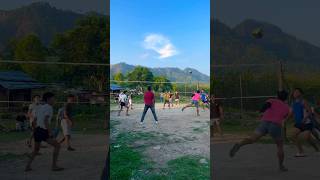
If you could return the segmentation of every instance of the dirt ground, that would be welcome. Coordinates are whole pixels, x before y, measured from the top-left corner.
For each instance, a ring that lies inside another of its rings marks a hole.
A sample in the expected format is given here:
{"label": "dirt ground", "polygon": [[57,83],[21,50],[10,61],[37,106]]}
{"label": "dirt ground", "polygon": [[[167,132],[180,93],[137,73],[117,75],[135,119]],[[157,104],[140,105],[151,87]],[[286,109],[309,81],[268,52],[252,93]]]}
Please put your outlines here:
{"label": "dirt ground", "polygon": [[[210,114],[208,109],[204,110],[200,109],[200,116],[196,117],[196,112],[194,107],[186,109],[183,113],[181,110],[182,105],[178,107],[170,109],[167,108],[163,110],[161,104],[156,104],[156,112],[159,120],[159,124],[155,124],[151,111],[149,110],[145,118],[143,126],[139,124],[142,115],[143,105],[134,105],[134,109],[129,111],[130,116],[125,116],[125,112],[122,112],[121,116],[117,116],[117,111],[111,111],[111,119],[114,121],[121,122],[112,129],[111,130],[112,134],[110,135],[113,137],[122,132],[149,132],[154,133],[160,136],[163,136],[168,140],[164,141],[152,142],[152,140],[146,143],[152,143],[150,144],[143,144],[147,147],[144,155],[156,163],[156,166],[162,167],[165,166],[168,161],[186,155],[197,155],[209,159],[210,151],[209,144],[210,140],[209,133],[209,116]],[[118,109],[115,106],[113,110]]]}
{"label": "dirt ground", "polygon": [[276,146],[272,144],[255,144],[246,146],[240,149],[234,158],[230,158],[228,153],[234,142],[238,141],[241,137],[226,134],[223,139],[218,137],[213,139],[212,152],[213,152],[214,180],[236,180],[240,179],[247,180],[319,180],[320,178],[319,168],[320,162],[320,153],[313,150],[314,149],[306,148],[305,150],[308,156],[304,158],[298,158],[294,157],[296,150],[294,146],[290,145],[285,146],[285,164],[289,170],[288,172],[278,172],[276,150]]}
{"label": "dirt ground", "polygon": [[[3,180],[41,180],[45,179],[52,180],[60,180],[64,179],[73,180],[80,180],[99,179],[101,175],[104,166],[106,155],[106,136],[102,134],[100,135],[87,135],[75,134],[72,143],[76,151],[72,152],[67,151],[65,145],[61,148],[58,165],[65,168],[65,171],[55,172],[50,171],[53,150],[50,145],[43,143],[48,148],[42,148],[40,151],[43,155],[37,156],[32,166],[33,171],[29,172],[24,172],[24,168],[26,164],[27,158],[23,158],[0,161],[0,179]],[[0,152],[4,152],[16,154],[23,154],[32,151],[25,145],[25,141],[17,141],[19,142],[5,143],[0,143]]]}

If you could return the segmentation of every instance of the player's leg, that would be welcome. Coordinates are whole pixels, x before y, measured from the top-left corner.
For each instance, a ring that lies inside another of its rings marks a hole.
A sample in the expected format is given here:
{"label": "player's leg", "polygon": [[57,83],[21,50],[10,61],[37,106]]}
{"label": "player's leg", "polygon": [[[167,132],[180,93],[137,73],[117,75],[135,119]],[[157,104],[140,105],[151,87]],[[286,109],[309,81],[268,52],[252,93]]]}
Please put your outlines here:
{"label": "player's leg", "polygon": [[296,124],[294,129],[293,128],[292,138],[298,150],[298,153],[296,155],[297,157],[301,157],[305,156],[304,153],[301,142],[299,139],[299,136],[302,131],[297,127],[296,126],[297,126]]}
{"label": "player's leg", "polygon": [[236,153],[241,147],[246,145],[251,144],[257,141],[262,137],[268,132],[268,123],[263,121],[258,127],[255,131],[250,137],[246,138],[239,142],[235,144],[232,148],[229,153],[230,157],[233,157]]}
{"label": "player's leg", "polygon": [[123,108],[122,104],[120,104],[120,110],[118,112],[118,116],[120,116],[120,114]]}
{"label": "player's leg", "polygon": [[195,104],[197,116],[200,116],[199,111],[199,102],[196,102]]}
{"label": "player's leg", "polygon": [[150,108],[154,117],[155,121],[158,122],[158,120],[155,110],[155,106],[150,106]]}
{"label": "player's leg", "polygon": [[26,166],[25,171],[31,171],[32,169],[31,170],[31,165],[33,161],[39,152],[40,148],[40,142],[36,142],[35,141],[34,146],[33,152],[32,152],[30,157],[29,158],[28,162]]}
{"label": "player's leg", "polygon": [[149,108],[149,106],[145,105],[144,108],[143,112],[140,123],[143,123],[145,116]]}
{"label": "player's leg", "polygon": [[54,147],[53,157],[52,162],[52,170],[55,171],[59,171],[65,169],[57,166],[57,162],[60,150],[60,144],[55,140],[50,138],[46,140],[46,142]]}
{"label": "player's leg", "polygon": [[316,152],[319,152],[319,149],[317,145],[313,139],[311,135],[311,131],[309,130],[308,130],[304,132],[304,139],[314,148]]}
{"label": "player's leg", "polygon": [[284,165],[284,150],[283,141],[282,139],[279,139],[275,140],[275,142],[277,146],[277,153],[279,166],[279,170],[282,171],[288,171],[288,170]]}

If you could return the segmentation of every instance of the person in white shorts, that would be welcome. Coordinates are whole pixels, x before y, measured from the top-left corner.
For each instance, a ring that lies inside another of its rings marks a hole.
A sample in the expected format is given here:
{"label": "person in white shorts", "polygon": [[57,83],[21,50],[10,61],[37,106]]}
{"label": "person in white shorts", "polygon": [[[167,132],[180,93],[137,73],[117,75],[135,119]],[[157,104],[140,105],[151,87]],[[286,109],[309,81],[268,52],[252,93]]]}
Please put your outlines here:
{"label": "person in white shorts", "polygon": [[64,142],[66,142],[68,148],[66,149],[69,151],[75,151],[75,149],[71,147],[71,133],[72,135],[71,129],[74,124],[74,117],[73,119],[74,113],[74,108],[75,96],[73,95],[69,95],[67,99],[67,103],[65,104],[63,113],[63,117],[61,121],[61,126],[64,137],[60,142],[60,144]]}

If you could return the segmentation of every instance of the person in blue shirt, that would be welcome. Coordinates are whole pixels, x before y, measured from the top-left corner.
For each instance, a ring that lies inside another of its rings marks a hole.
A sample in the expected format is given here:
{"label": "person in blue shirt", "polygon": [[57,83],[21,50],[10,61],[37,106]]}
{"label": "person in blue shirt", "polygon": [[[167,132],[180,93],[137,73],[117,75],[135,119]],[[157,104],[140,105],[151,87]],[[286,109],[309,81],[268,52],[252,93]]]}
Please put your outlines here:
{"label": "person in blue shirt", "polygon": [[208,98],[209,100],[208,96],[202,88],[201,93],[201,99],[203,107],[203,109],[204,111],[206,106],[208,109],[210,109],[209,104],[209,102]]}
{"label": "person in blue shirt", "polygon": [[304,151],[302,145],[300,140],[299,142],[299,134],[303,134],[304,139],[310,143],[314,148],[316,151],[320,151],[319,150],[317,146],[313,140],[311,134],[312,128],[313,130],[313,125],[311,120],[312,112],[311,108],[308,103],[303,97],[303,93],[302,89],[298,88],[296,88],[293,93],[293,101],[291,109],[291,115],[293,115],[294,123],[293,139],[297,147],[298,151],[298,153],[294,156],[299,157],[305,157]]}

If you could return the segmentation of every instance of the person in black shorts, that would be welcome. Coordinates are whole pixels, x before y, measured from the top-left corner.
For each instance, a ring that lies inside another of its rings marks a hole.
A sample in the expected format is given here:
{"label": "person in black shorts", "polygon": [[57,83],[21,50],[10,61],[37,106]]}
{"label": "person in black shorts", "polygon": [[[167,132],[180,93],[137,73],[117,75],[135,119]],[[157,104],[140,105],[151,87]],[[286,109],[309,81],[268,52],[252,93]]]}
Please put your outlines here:
{"label": "person in black shorts", "polygon": [[298,151],[295,156],[296,157],[305,157],[304,151],[300,140],[299,139],[299,135],[303,135],[305,140],[318,152],[319,150],[311,135],[311,132],[313,128],[313,125],[311,120],[312,116],[312,110],[309,104],[303,97],[303,93],[302,89],[298,88],[296,88],[293,93],[293,101],[291,109],[291,115],[293,115],[294,123],[293,139],[297,147]]}
{"label": "person in black shorts", "polygon": [[31,165],[34,159],[38,153],[40,149],[40,144],[43,140],[54,147],[52,166],[52,171],[60,171],[64,169],[65,168],[58,167],[57,164],[58,157],[60,149],[60,145],[56,140],[52,138],[51,130],[49,126],[49,123],[50,125],[53,114],[53,107],[52,107],[54,103],[54,94],[49,92],[43,95],[43,99],[44,103],[40,106],[35,115],[35,121],[36,127],[34,131],[34,140],[35,142],[34,149],[26,166],[25,171],[30,171],[32,170]]}

